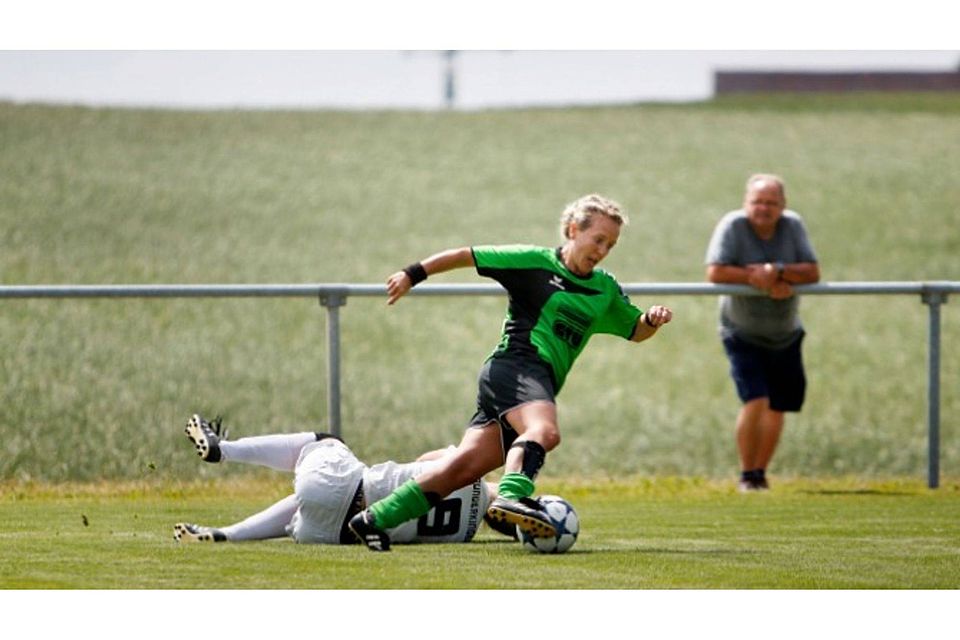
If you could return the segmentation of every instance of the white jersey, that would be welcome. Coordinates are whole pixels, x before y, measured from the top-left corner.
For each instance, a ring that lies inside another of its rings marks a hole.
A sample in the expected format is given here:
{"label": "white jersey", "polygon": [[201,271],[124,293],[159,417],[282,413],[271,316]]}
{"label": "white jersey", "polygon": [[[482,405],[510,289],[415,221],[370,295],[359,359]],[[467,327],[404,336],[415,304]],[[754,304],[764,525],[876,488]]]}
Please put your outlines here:
{"label": "white jersey", "polygon": [[[442,502],[420,518],[408,521],[387,531],[392,543],[428,542],[432,543],[469,542],[476,534],[491,499],[483,480],[477,480],[470,485],[460,488],[444,498]],[[364,491],[368,505],[385,497],[408,480],[417,476],[437,463],[433,461],[428,461],[400,464],[390,461],[369,467],[364,474]]]}
{"label": "white jersey", "polygon": [[[350,505],[362,481],[366,506],[386,497],[397,487],[435,465],[436,461],[422,461],[402,464],[390,461],[369,467],[360,462],[346,445],[331,437],[305,446],[296,465],[294,485],[299,507],[288,529],[291,536],[300,543],[339,544]],[[393,543],[437,542],[469,542],[477,531],[492,497],[483,481],[479,480],[454,492],[423,516],[387,531]]]}

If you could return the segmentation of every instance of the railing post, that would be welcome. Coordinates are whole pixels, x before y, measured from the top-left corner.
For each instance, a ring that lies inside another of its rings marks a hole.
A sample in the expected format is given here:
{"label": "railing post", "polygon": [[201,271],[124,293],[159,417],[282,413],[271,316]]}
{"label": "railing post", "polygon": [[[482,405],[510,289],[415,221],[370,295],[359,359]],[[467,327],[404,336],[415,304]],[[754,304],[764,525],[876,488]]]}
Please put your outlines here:
{"label": "railing post", "polygon": [[922,302],[929,306],[928,339],[928,488],[939,488],[940,391],[940,352],[941,320],[940,307],[947,301],[947,294],[941,291],[925,291],[922,295]]}
{"label": "railing post", "polygon": [[329,429],[332,434],[338,437],[342,437],[341,431],[340,390],[340,334],[339,307],[346,305],[347,293],[342,289],[329,289],[320,293],[319,300],[321,305],[327,309],[327,402]]}

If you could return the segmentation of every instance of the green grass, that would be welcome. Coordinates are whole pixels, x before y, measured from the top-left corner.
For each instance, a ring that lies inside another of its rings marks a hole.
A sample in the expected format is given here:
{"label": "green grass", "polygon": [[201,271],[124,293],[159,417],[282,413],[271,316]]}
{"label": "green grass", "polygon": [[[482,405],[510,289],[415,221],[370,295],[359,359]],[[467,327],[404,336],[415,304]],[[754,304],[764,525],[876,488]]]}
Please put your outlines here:
{"label": "green grass", "polygon": [[691,105],[697,108],[729,110],[733,108],[754,111],[806,112],[814,111],[829,112],[847,111],[861,113],[936,113],[949,115],[957,113],[957,97],[955,93],[868,92],[850,92],[831,94],[809,92],[805,93],[778,92],[765,94],[730,94],[719,96],[712,101]]}
{"label": "green grass", "polygon": [[289,540],[213,545],[179,545],[172,540],[172,523],[183,520],[226,525],[283,496],[290,486],[274,475],[245,480],[167,485],[152,483],[47,486],[7,485],[0,503],[0,527],[6,561],[0,567],[0,587],[11,589],[719,589],[960,589],[960,483],[949,481],[938,491],[927,490],[916,480],[843,480],[783,482],[767,495],[740,495],[728,484],[697,478],[635,479],[544,483],[544,491],[561,493],[574,503],[582,520],[582,534],[571,551],[561,556],[534,556],[484,527],[473,544],[400,546],[388,554],[373,554],[360,547],[297,545]]}
{"label": "green grass", "polygon": [[[739,204],[745,176],[760,169],[785,175],[790,203],[806,218],[826,281],[960,279],[960,188],[960,97],[941,95],[726,99],[707,104],[445,113],[387,112],[178,112],[0,104],[0,282],[6,284],[376,282],[415,259],[451,246],[491,242],[557,243],[556,221],[564,204],[587,192],[599,191],[623,202],[633,220],[606,265],[624,282],[702,282],[704,248],[716,219]],[[179,428],[191,412],[223,413],[238,435],[325,426],[324,313],[315,300],[5,300],[0,303],[0,478],[43,481],[207,477],[191,459]],[[655,340],[638,346],[598,337],[578,363],[559,402],[564,444],[549,459],[544,478],[665,475],[731,478],[736,470],[732,431],[737,405],[715,329],[715,298],[635,299],[642,308],[658,302],[673,305],[677,320]],[[781,478],[857,475],[925,477],[926,309],[915,297],[810,297],[802,303],[810,387],[805,412],[790,419],[773,470]],[[474,405],[476,370],[499,336],[503,299],[408,299],[388,310],[380,299],[351,299],[342,311],[344,435],[363,459],[405,458],[458,439]],[[960,357],[960,317],[952,303],[943,307],[942,468],[944,475],[960,474]],[[438,277],[437,282],[480,282],[466,271]]]}

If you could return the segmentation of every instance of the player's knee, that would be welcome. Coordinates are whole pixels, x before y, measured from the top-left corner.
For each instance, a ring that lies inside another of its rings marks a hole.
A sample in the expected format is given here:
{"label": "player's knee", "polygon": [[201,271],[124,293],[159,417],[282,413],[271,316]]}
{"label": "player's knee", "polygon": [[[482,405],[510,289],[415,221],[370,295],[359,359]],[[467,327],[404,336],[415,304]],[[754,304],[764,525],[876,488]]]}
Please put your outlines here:
{"label": "player's knee", "polygon": [[553,451],[561,442],[561,437],[559,431],[555,425],[549,425],[534,430],[530,430],[524,434],[526,440],[535,442],[542,446],[545,452]]}
{"label": "player's knee", "polygon": [[549,452],[556,448],[561,443],[561,437],[559,431],[555,427],[545,433],[540,444],[544,447],[545,451]]}
{"label": "player's knee", "polygon": [[555,421],[551,420],[543,420],[526,424],[519,439],[533,441],[538,443],[548,452],[557,447],[560,443],[561,438],[559,428]]}

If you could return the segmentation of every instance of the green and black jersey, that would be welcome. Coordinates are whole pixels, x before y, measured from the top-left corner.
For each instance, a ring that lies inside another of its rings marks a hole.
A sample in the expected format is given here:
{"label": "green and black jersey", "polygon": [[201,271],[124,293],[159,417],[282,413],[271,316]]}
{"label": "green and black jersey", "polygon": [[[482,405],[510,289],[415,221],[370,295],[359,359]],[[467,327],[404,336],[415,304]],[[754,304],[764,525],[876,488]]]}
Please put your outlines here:
{"label": "green and black jersey", "polygon": [[642,311],[631,304],[613,276],[598,268],[587,277],[580,277],[568,270],[561,260],[559,249],[522,245],[476,246],[471,248],[478,274],[492,278],[501,284],[509,293],[509,305],[503,327],[501,341],[491,357],[506,354],[538,357],[551,366],[554,376],[555,392],[559,392],[572,365],[593,334],[606,333],[631,339]]}

